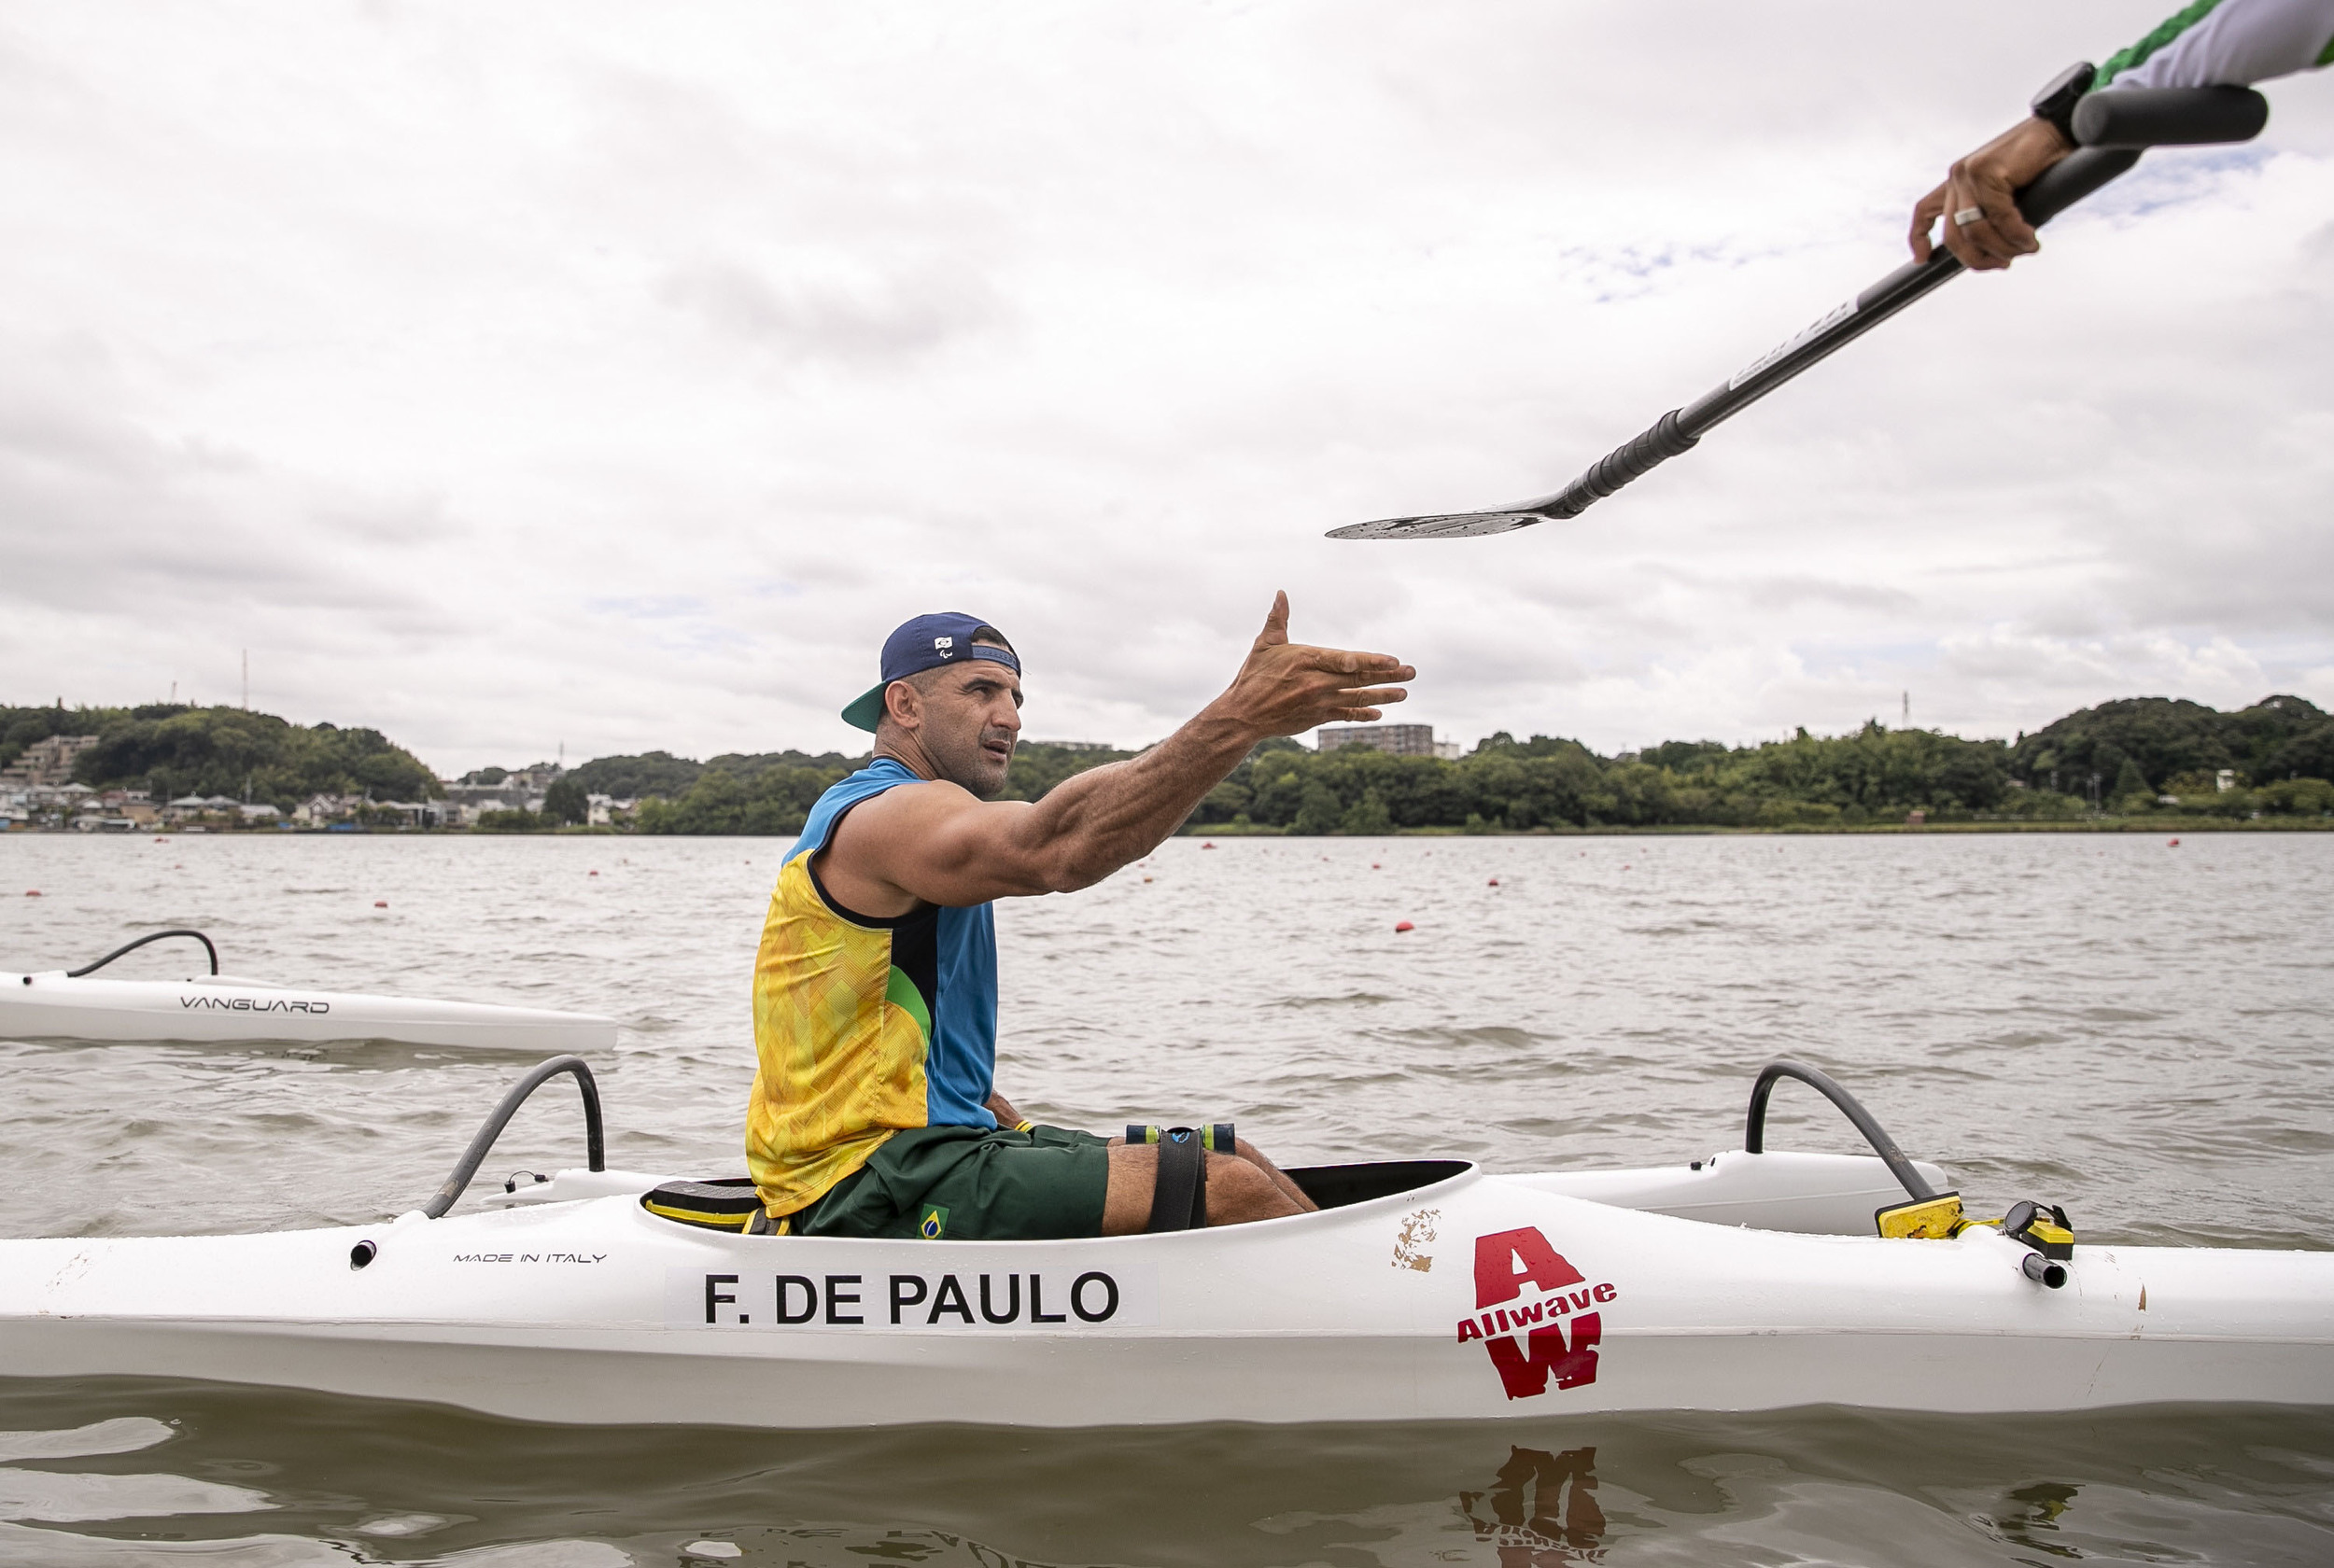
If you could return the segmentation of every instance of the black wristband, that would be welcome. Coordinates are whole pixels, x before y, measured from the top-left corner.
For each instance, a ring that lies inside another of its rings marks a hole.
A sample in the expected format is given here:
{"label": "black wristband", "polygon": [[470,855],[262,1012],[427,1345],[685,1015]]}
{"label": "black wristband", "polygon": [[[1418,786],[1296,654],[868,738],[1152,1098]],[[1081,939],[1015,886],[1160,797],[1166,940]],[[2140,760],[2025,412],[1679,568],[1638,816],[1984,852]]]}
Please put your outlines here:
{"label": "black wristband", "polygon": [[2075,106],[2091,89],[2097,76],[2097,68],[2089,62],[2078,62],[2053,77],[2032,99],[2030,106],[2032,116],[2052,124],[2070,147],[2079,145],[2074,130],[2073,119]]}

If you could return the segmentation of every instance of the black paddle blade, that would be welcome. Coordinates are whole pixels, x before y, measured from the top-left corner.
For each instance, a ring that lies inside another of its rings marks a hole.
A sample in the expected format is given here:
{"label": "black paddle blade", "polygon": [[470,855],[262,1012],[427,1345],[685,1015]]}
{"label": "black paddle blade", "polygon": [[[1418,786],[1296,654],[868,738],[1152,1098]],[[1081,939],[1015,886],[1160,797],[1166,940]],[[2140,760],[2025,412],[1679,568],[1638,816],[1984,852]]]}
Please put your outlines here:
{"label": "black paddle blade", "polygon": [[1353,525],[1329,531],[1326,537],[1334,539],[1452,539],[1502,534],[1550,520],[1538,511],[1507,510],[1389,518]]}

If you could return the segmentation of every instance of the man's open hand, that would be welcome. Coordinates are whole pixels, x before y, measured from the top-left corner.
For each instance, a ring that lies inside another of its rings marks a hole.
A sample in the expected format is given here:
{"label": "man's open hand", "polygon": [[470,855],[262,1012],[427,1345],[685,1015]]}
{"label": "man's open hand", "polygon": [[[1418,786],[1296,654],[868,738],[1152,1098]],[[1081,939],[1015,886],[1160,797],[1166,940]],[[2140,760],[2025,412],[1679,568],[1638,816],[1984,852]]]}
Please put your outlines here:
{"label": "man's open hand", "polygon": [[[2072,151],[2052,123],[2031,116],[1952,165],[1946,182],[1921,198],[1913,211],[1909,239],[1915,259],[1926,261],[1934,248],[1931,231],[1943,220],[1943,243],[1971,271],[2005,269],[2017,257],[2034,253],[2041,248],[2034,230],[2017,210],[2015,194]],[[1965,225],[1954,222],[1954,215],[1975,209],[1983,215]]]}
{"label": "man's open hand", "polygon": [[1238,676],[1214,707],[1259,738],[1295,735],[1328,722],[1370,721],[1382,718],[1381,706],[1405,701],[1407,691],[1389,683],[1413,679],[1416,670],[1390,655],[1315,647],[1288,640],[1289,602],[1285,592],[1279,594]]}

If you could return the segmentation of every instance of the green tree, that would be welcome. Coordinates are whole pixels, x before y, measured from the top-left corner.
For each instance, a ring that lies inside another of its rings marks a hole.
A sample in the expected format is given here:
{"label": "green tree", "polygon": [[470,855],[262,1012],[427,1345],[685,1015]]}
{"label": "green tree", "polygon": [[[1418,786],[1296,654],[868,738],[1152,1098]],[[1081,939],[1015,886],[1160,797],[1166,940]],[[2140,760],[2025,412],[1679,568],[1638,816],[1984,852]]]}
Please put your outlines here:
{"label": "green tree", "polygon": [[569,825],[583,824],[588,819],[589,806],[585,790],[571,777],[563,777],[550,784],[542,803],[541,814],[550,822]]}
{"label": "green tree", "polygon": [[1343,821],[1343,807],[1335,792],[1325,784],[1316,780],[1303,785],[1300,805],[1291,826],[1296,834],[1318,835],[1335,833]]}
{"label": "green tree", "polygon": [[1386,834],[1392,832],[1394,824],[1385,804],[1376,788],[1365,789],[1359,800],[1345,810],[1338,830],[1347,835],[1364,836]]}

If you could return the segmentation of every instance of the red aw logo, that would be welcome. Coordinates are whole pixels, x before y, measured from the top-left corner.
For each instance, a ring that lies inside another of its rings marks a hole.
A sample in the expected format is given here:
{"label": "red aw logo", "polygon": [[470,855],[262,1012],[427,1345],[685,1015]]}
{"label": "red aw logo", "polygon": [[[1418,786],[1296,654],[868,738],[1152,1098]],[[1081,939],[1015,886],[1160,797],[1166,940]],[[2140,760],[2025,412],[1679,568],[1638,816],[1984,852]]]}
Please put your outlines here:
{"label": "red aw logo", "polygon": [[[1612,1301],[1618,1293],[1609,1282],[1592,1285],[1532,1226],[1481,1236],[1476,1242],[1475,1275],[1478,1316],[1457,1323],[1457,1341],[1483,1340],[1510,1400],[1544,1394],[1552,1378],[1558,1389],[1579,1387],[1596,1381],[1602,1314],[1588,1308]],[[1526,1305],[1520,1300],[1526,1283],[1537,1288],[1540,1296]],[[1560,1320],[1569,1316],[1569,1333]]]}

